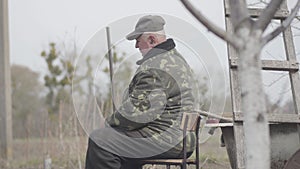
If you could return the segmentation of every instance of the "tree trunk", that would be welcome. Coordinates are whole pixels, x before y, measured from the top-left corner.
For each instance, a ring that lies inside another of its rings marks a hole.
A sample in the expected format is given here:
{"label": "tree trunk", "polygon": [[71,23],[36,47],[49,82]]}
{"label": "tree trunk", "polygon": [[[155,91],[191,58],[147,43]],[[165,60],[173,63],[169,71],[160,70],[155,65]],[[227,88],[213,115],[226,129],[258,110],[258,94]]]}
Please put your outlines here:
{"label": "tree trunk", "polygon": [[270,145],[269,132],[269,128],[267,118],[265,100],[262,82],[261,69],[260,53],[261,53],[262,46],[260,37],[262,32],[260,30],[250,29],[253,25],[251,20],[242,25],[244,26],[238,29],[237,33],[243,43],[238,50],[239,60],[239,65],[238,70],[242,93],[242,110],[244,117],[245,148],[246,154],[246,169],[270,169],[270,149],[268,148]]}

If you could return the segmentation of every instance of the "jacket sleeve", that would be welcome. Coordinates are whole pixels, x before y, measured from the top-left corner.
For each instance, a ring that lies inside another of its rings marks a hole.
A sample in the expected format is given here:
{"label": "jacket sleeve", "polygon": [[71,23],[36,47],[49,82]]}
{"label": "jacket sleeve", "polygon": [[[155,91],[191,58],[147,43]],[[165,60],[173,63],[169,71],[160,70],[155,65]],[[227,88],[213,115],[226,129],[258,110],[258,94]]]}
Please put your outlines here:
{"label": "jacket sleeve", "polygon": [[166,105],[167,99],[162,79],[161,80],[155,70],[147,70],[149,71],[144,71],[137,73],[133,79],[129,88],[129,93],[124,95],[127,95],[123,100],[122,104],[117,111],[110,116],[107,120],[107,122],[110,126],[115,127],[121,128],[127,130],[134,130],[143,127],[147,125],[147,123],[151,122],[160,117],[164,110]]}

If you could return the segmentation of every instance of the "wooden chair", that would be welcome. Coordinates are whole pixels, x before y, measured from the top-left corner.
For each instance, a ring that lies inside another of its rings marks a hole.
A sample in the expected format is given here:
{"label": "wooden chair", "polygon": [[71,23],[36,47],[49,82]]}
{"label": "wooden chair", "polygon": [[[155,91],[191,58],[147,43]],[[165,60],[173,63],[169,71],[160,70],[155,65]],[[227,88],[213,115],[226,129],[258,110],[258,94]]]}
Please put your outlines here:
{"label": "wooden chair", "polygon": [[[186,169],[188,164],[189,165],[196,165],[196,169],[199,169],[199,129],[201,117],[198,113],[184,113],[183,116],[181,123],[181,128],[183,131],[183,158],[181,159],[152,159],[144,160],[142,161],[143,165],[149,164],[153,165],[157,164],[158,165],[166,165],[167,169],[170,169],[171,164],[172,165],[181,166],[181,169]],[[187,158],[187,153],[186,134],[188,131],[192,131],[196,133],[196,144],[194,152],[195,150],[196,155],[195,159]]]}

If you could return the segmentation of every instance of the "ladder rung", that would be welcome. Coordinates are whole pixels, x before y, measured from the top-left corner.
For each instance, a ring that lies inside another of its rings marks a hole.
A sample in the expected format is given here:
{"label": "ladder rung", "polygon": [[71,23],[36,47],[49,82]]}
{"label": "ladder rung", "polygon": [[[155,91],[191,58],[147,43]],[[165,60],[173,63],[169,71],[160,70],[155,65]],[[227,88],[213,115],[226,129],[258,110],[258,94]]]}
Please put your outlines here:
{"label": "ladder rung", "polygon": [[[267,117],[269,122],[272,123],[296,123],[300,124],[300,116],[297,114],[268,114]],[[234,121],[237,122],[239,121],[243,121],[244,116],[242,112],[235,112],[234,115]]]}
{"label": "ladder rung", "polygon": [[[254,18],[255,18],[259,17],[262,12],[265,9],[255,8],[248,8],[249,15]],[[281,9],[277,11],[274,16],[273,19],[284,19],[288,17],[289,13],[287,10],[283,10]],[[225,10],[225,14],[227,18],[230,14],[230,11],[227,7]]]}
{"label": "ladder rung", "polygon": [[[262,69],[265,70],[282,71],[298,71],[299,69],[299,63],[296,61],[289,61],[271,60],[262,60]],[[237,68],[238,64],[238,59],[231,59],[229,60],[230,68]]]}

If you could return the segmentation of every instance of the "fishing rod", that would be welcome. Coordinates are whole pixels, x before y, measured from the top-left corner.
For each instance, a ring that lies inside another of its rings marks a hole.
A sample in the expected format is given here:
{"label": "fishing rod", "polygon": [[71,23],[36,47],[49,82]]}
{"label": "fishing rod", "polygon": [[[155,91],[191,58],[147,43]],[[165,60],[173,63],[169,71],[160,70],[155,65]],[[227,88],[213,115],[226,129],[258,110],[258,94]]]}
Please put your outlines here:
{"label": "fishing rod", "polygon": [[111,97],[112,105],[113,113],[115,112],[116,108],[115,109],[114,98],[114,93],[113,72],[114,72],[113,69],[113,58],[111,50],[112,50],[111,44],[110,33],[110,29],[107,25],[106,29],[107,43],[108,51],[109,67],[110,78],[111,86]]}

